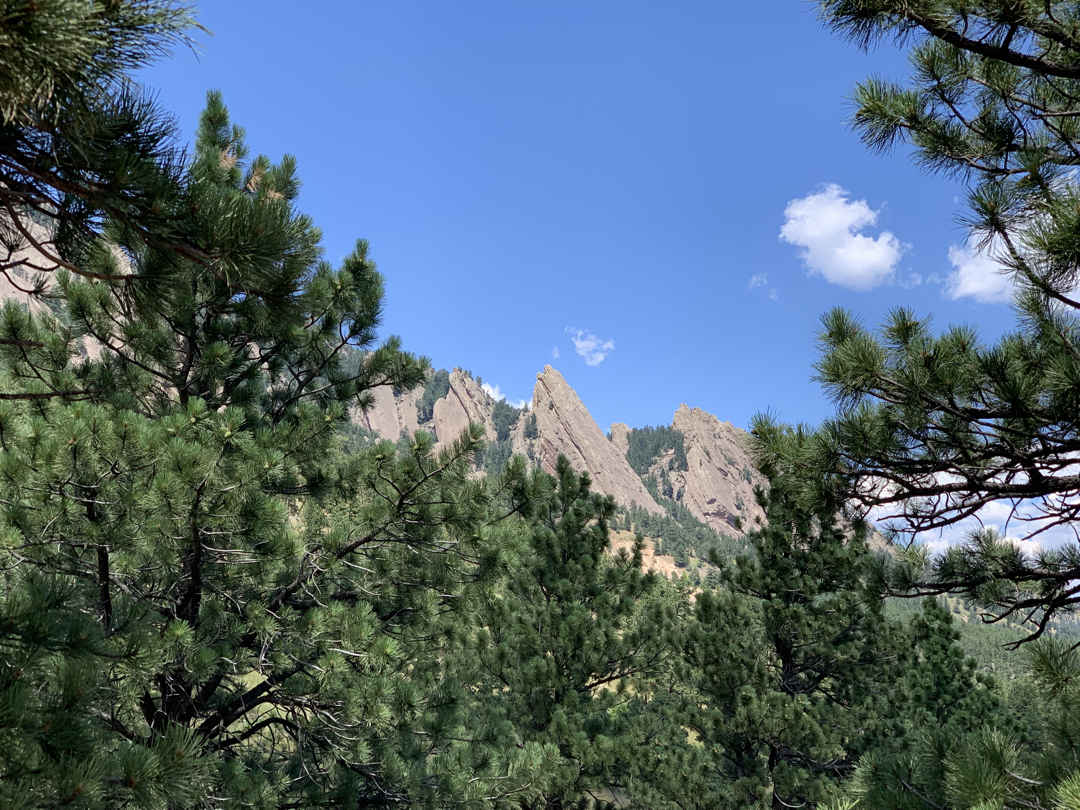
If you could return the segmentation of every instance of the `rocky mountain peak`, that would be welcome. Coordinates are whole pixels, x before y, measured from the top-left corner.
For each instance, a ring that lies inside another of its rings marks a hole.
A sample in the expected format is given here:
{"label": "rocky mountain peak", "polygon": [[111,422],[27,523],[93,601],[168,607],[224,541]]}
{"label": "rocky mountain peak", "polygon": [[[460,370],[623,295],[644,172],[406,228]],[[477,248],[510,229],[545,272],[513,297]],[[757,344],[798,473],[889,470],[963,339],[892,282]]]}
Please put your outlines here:
{"label": "rocky mountain peak", "polygon": [[695,520],[719,535],[738,539],[765,517],[754,496],[754,486],[768,484],[753,465],[746,432],[700,409],[680,405],[670,426],[634,429],[623,423],[612,424],[609,438],[601,430],[578,395],[557,370],[548,364],[536,379],[531,412],[499,403],[470,372],[459,369],[436,372],[426,385],[409,392],[377,391],[374,408],[357,416],[358,424],[391,440],[414,435],[418,428],[434,432],[440,447],[454,441],[471,422],[485,426],[487,446],[478,463],[482,471],[498,471],[513,452],[527,457],[531,463],[553,473],[558,455],[565,455],[575,470],[590,472],[595,491],[614,497],[621,507],[637,506],[656,518],[674,517],[688,528]]}
{"label": "rocky mountain peak", "polygon": [[687,466],[687,471],[669,473],[683,505],[717,532],[731,535],[743,533],[735,526],[738,518],[744,530],[751,528],[765,515],[754,495],[754,486],[767,486],[767,481],[756,469],[747,444],[747,433],[703,410],[681,404],[674,415],[672,426],[683,434]]}
{"label": "rocky mountain peak", "polygon": [[553,366],[547,365],[537,377],[533,395],[533,407],[539,434],[534,460],[544,469],[552,473],[558,455],[565,455],[575,469],[588,471],[592,475],[594,491],[613,496],[622,506],[635,504],[654,514],[661,514],[665,511],[651,496],[639,477],[630,467],[624,455],[608,440],[574,390]]}

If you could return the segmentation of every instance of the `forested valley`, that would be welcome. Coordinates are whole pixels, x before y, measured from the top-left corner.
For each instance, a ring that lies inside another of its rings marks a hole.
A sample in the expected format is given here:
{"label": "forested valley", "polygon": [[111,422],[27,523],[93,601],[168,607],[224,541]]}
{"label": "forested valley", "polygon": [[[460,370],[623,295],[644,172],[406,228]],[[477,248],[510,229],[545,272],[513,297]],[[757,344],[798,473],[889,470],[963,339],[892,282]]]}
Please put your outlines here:
{"label": "forested valley", "polygon": [[[537,414],[499,402],[492,436],[475,423],[450,440],[422,428],[449,389],[449,374],[380,332],[384,286],[365,240],[337,264],[325,260],[316,224],[298,209],[298,161],[260,156],[218,92],[210,92],[190,151],[181,150],[173,120],[131,76],[197,33],[193,8],[167,0],[0,0],[0,270],[9,293],[0,313],[0,808],[679,808],[1080,809],[1080,543],[1029,551],[987,529],[937,554],[918,539],[996,502],[1033,504],[1043,525],[1074,526],[1080,504],[1074,457],[1080,448],[1080,188],[1080,5],[1022,0],[820,0],[822,23],[859,46],[910,43],[909,86],[869,79],[855,90],[855,126],[871,149],[909,146],[924,167],[966,180],[972,230],[995,243],[1017,282],[1015,330],[988,346],[968,326],[939,331],[907,309],[874,331],[844,309],[823,316],[817,375],[837,407],[834,417],[814,428],[762,414],[751,427],[757,518],[735,518],[722,535],[690,513],[672,482],[688,463],[683,434],[667,426],[630,431],[625,458],[661,509],[614,502],[563,456],[543,470],[512,450],[511,431],[537,439]],[[379,390],[420,391],[415,434],[381,437],[356,426]],[[642,564],[646,545],[674,558],[679,570],[665,578]]]}

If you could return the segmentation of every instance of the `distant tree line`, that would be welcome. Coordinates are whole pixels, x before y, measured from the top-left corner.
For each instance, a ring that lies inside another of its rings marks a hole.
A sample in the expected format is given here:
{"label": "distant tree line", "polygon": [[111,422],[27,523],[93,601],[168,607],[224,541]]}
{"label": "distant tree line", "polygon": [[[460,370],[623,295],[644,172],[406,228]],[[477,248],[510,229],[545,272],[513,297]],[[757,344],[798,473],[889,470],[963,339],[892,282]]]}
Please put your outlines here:
{"label": "distant tree line", "polygon": [[[513,452],[511,433],[527,410],[523,408],[516,408],[502,399],[495,402],[492,417],[495,427],[495,436],[488,439],[483,448],[476,453],[476,467],[490,475],[495,475],[501,472],[511,457]],[[535,434],[535,416],[528,415],[524,431],[528,435],[531,421],[532,430]]]}
{"label": "distant tree line", "polygon": [[521,416],[525,411],[524,407],[520,409],[512,406],[504,400],[498,400],[495,404],[492,416],[496,431],[496,439],[500,441],[508,440],[512,430],[517,424]]}
{"label": "distant tree line", "polygon": [[535,413],[530,412],[526,417],[523,430],[524,439],[533,440],[538,438],[539,434],[536,417]]}
{"label": "distant tree line", "polygon": [[632,469],[640,475],[646,475],[654,461],[667,450],[674,450],[670,469],[686,471],[688,467],[685,451],[684,437],[682,432],[668,426],[646,427],[638,429],[631,429],[628,434],[628,446],[626,457]]}

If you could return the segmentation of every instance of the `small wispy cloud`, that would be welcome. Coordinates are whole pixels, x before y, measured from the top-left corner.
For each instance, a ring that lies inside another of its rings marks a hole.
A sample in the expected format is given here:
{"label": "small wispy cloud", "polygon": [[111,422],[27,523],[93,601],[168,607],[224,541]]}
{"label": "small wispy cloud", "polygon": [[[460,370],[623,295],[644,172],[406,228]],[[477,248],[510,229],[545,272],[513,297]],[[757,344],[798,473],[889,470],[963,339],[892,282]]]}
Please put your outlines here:
{"label": "small wispy cloud", "polygon": [[560,358],[560,354],[559,350],[557,346],[553,347],[551,357],[556,360]]}
{"label": "small wispy cloud", "polygon": [[780,233],[781,240],[800,248],[800,256],[811,276],[819,275],[829,282],[857,291],[868,291],[893,280],[897,264],[908,247],[889,231],[883,231],[876,236],[868,236],[862,232],[877,223],[880,211],[872,209],[865,200],[850,200],[848,191],[835,184],[827,184],[819,191],[789,202],[785,209],[785,221]]}
{"label": "small wispy cloud", "polygon": [[[748,286],[748,290],[753,290],[762,287],[768,287],[768,273],[754,274],[750,279]],[[779,301],[777,289],[774,285],[768,291],[768,298],[773,301]]]}
{"label": "small wispy cloud", "polygon": [[567,327],[565,331],[571,334],[571,339],[574,345],[576,353],[583,358],[586,364],[594,367],[599,365],[615,348],[615,343],[613,339],[602,339],[588,330],[574,327]]}
{"label": "small wispy cloud", "polygon": [[[904,278],[899,279],[898,282],[899,286],[905,289],[911,289],[922,285],[924,282],[922,275],[916,272],[911,272]],[[929,282],[934,279],[928,279],[925,281]]]}

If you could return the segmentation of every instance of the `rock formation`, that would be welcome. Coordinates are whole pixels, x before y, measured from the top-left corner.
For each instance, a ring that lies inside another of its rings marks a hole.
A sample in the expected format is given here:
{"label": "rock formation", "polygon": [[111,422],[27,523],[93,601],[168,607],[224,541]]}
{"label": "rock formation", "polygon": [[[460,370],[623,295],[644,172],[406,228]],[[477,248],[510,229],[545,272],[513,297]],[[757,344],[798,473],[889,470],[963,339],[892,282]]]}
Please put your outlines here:
{"label": "rock formation", "polygon": [[635,504],[654,513],[663,513],[663,508],[653,499],[637,474],[630,468],[624,452],[620,452],[599,428],[580,399],[557,370],[548,365],[538,374],[533,396],[533,406],[539,434],[538,445],[535,451],[535,463],[552,473],[558,454],[566,455],[575,469],[588,471],[592,477],[594,491],[613,496],[622,506]]}
{"label": "rock formation", "polygon": [[629,426],[624,423],[615,423],[611,425],[610,440],[620,455],[625,457],[629,449],[629,436],[630,430]]}
{"label": "rock formation", "polygon": [[[435,401],[431,426],[438,440],[437,450],[447,446],[457,439],[470,423],[484,424],[486,437],[489,441],[495,439],[495,428],[492,416],[495,400],[468,374],[460,369],[454,369],[450,374],[450,390],[446,397]],[[415,404],[412,415],[416,416]]]}
{"label": "rock formation", "polygon": [[690,409],[683,403],[675,413],[672,426],[684,435],[688,470],[669,472],[676,493],[681,493],[681,502],[698,518],[720,533],[735,535],[743,533],[735,526],[736,518],[740,518],[744,529],[751,529],[764,514],[754,495],[754,485],[766,485],[766,480],[755,468],[746,443],[747,433],[700,409]]}
{"label": "rock formation", "polygon": [[[590,472],[597,492],[613,496],[623,507],[634,504],[657,515],[666,512],[626,461],[632,431],[625,423],[612,424],[610,439],[602,432],[576,393],[557,370],[547,365],[535,382],[531,415],[523,412],[509,434],[512,452],[527,456],[531,463],[551,472],[559,454],[565,454],[576,470]],[[754,486],[767,483],[754,466],[746,444],[747,433],[702,410],[682,405],[676,412],[671,426],[682,433],[688,469],[677,469],[670,449],[654,460],[647,474],[659,481],[662,476],[671,484],[671,498],[686,507],[696,518],[720,533],[735,537],[752,528],[763,515],[753,493]],[[357,417],[357,423],[391,441],[425,428],[435,433],[440,448],[455,440],[470,422],[483,424],[489,444],[497,439],[493,415],[496,402],[468,372],[455,368],[449,375],[449,391],[434,403],[430,421],[420,424],[416,407],[423,394],[423,387],[394,396],[390,390],[377,391],[375,407]],[[525,429],[529,419],[535,419],[535,434],[527,438]]]}
{"label": "rock formation", "polygon": [[396,396],[391,388],[384,386],[374,390],[374,405],[366,411],[354,413],[354,421],[367,430],[378,433],[381,438],[396,442],[403,434],[412,437],[418,428],[417,402],[423,391],[422,387]]}

